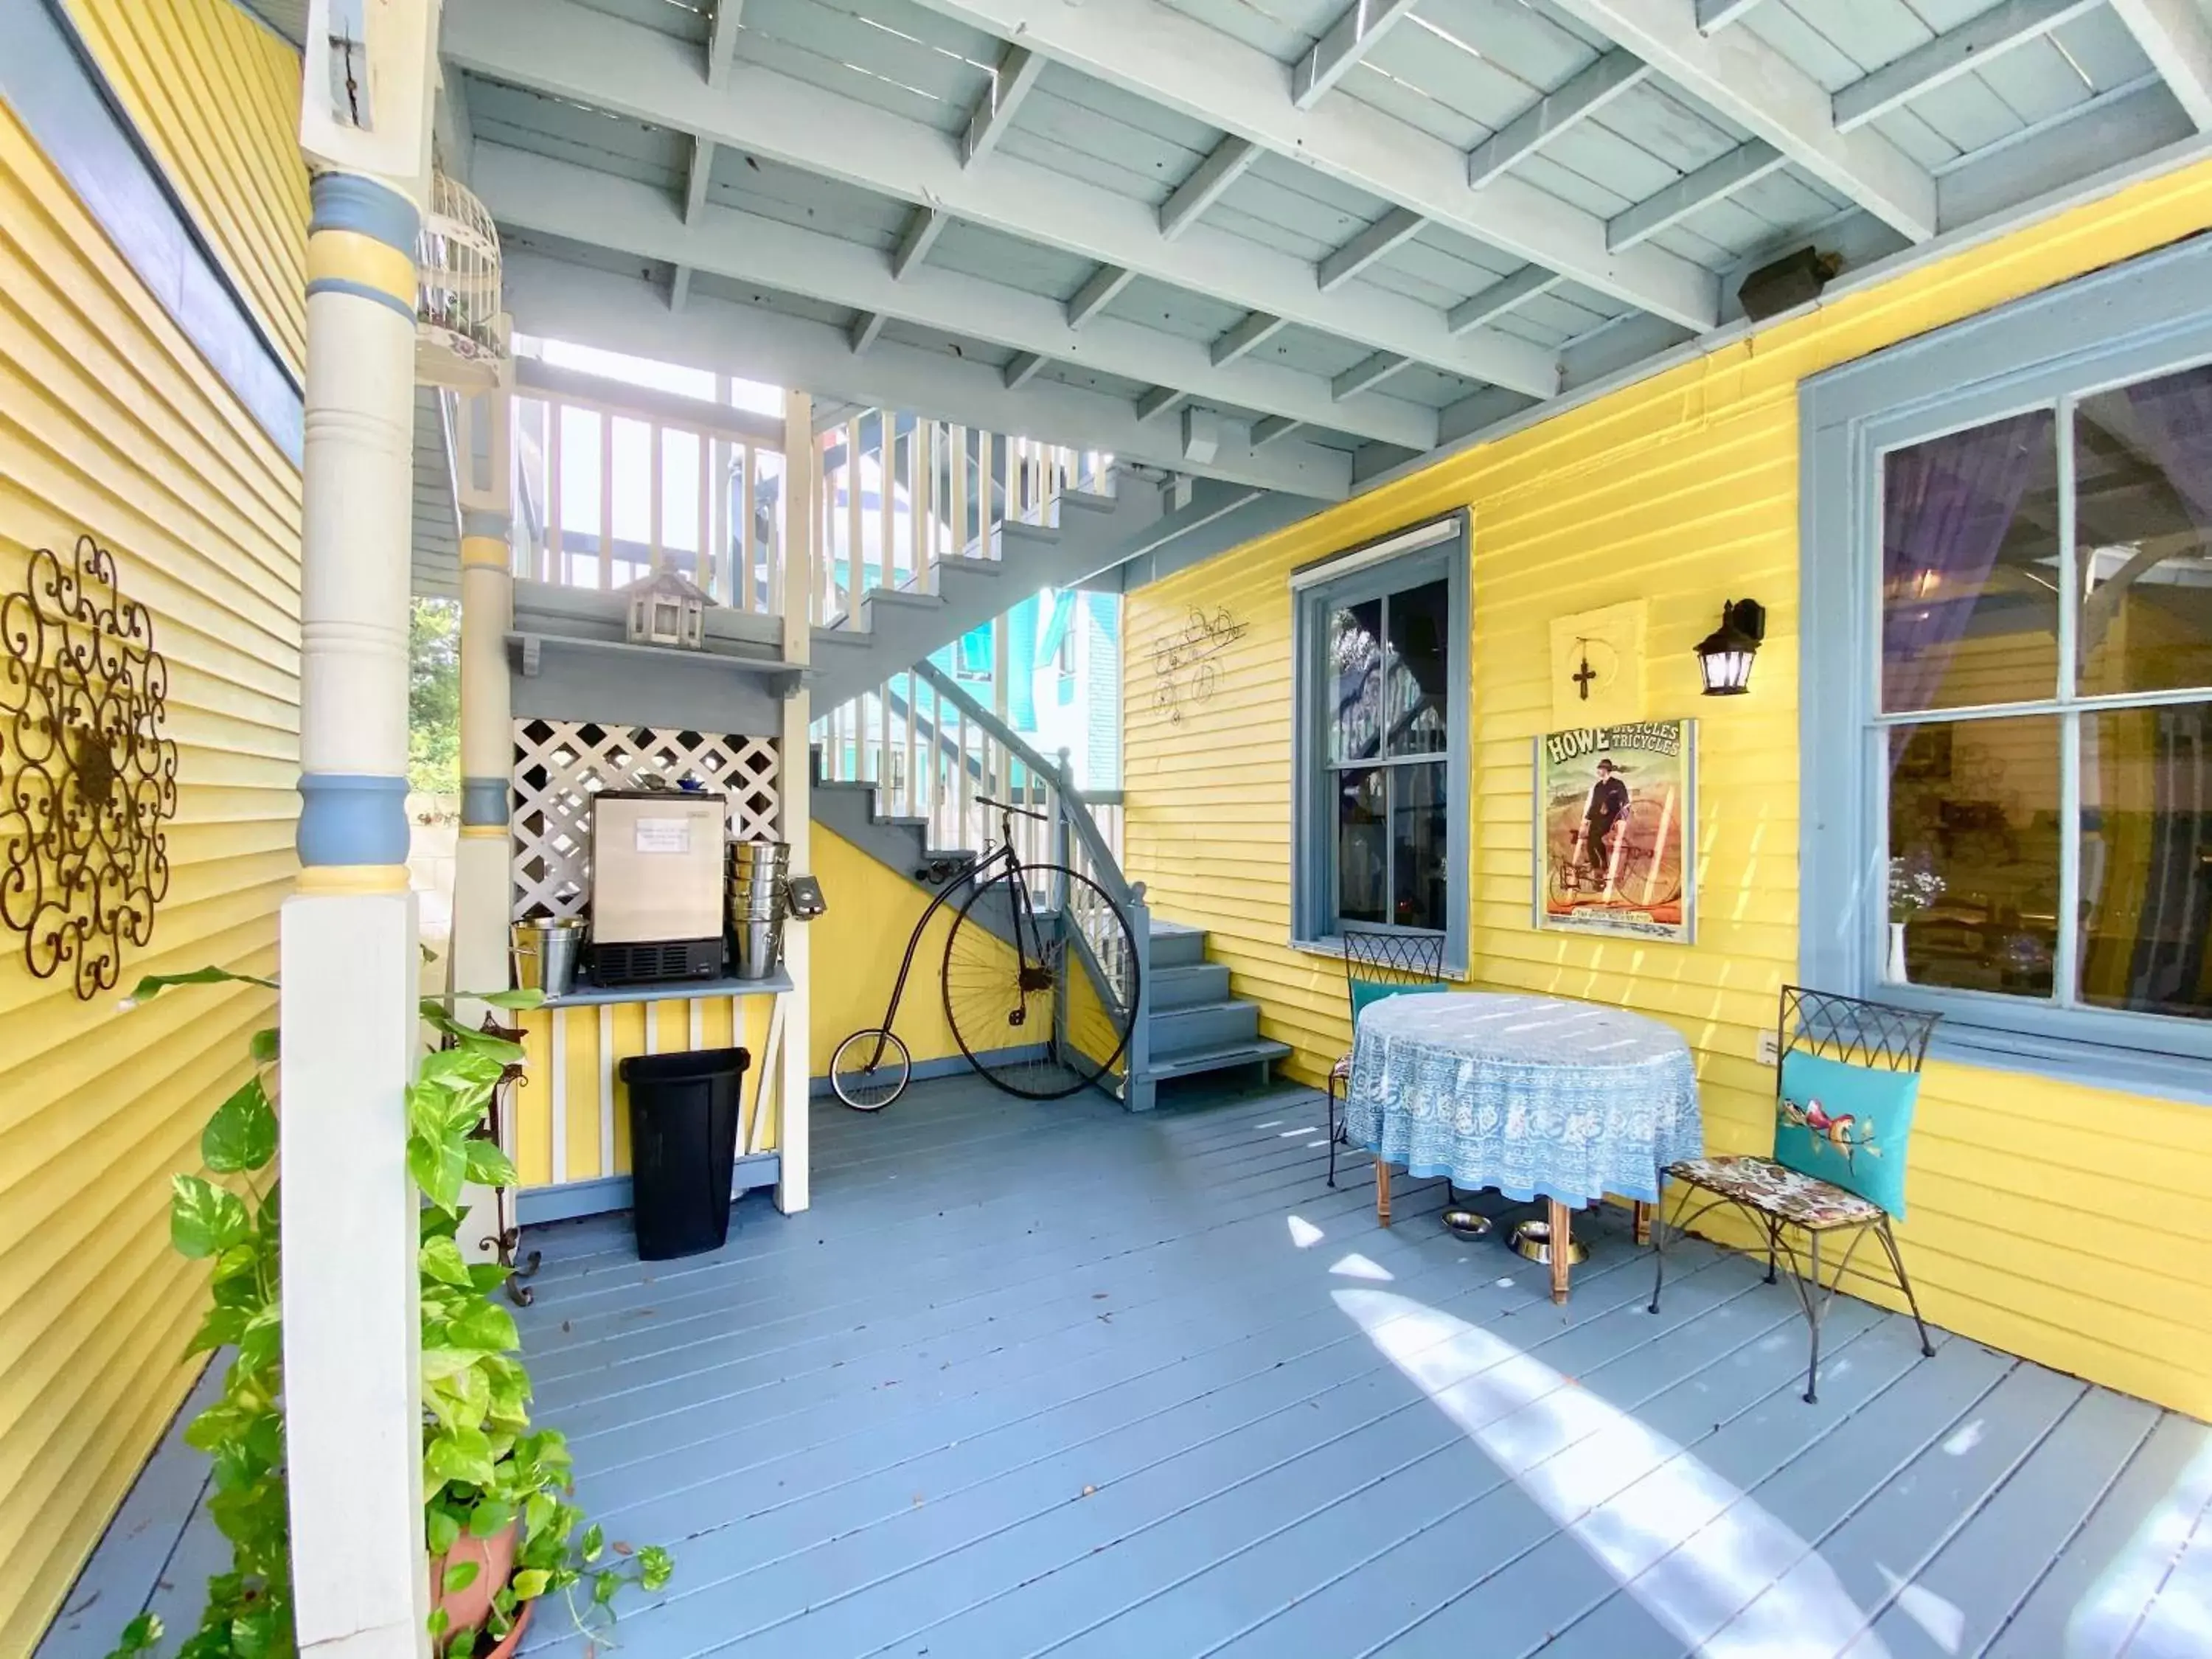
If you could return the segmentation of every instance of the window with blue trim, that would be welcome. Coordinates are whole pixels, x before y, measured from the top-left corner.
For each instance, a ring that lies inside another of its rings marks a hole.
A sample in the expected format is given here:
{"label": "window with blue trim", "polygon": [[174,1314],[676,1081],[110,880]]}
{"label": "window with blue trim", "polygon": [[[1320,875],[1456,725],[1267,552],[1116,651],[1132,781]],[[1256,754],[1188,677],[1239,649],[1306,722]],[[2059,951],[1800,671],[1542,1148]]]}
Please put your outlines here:
{"label": "window with blue trim", "polygon": [[1468,629],[1464,520],[1456,517],[1397,535],[1300,574],[1294,582],[1297,698],[1294,931],[1299,942],[1327,946],[1348,926],[1445,935],[1447,957],[1462,967],[1465,961]]}
{"label": "window with blue trim", "polygon": [[2212,325],[2197,313],[2212,261],[2200,249],[2140,262],[1856,367],[1808,389],[1805,613],[1847,625],[1808,629],[1804,699],[1806,971],[1817,983],[1942,1011],[1955,1047],[2118,1083],[2185,1082],[2212,1054]]}

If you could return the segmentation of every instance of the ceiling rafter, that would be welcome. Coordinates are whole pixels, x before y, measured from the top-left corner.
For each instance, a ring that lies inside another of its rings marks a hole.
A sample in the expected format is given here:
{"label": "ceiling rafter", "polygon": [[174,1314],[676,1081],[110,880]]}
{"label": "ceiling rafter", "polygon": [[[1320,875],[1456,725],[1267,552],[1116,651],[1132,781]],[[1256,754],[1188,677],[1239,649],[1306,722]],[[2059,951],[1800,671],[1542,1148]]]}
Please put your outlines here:
{"label": "ceiling rafter", "polygon": [[1559,274],[1531,264],[1504,278],[1453,307],[1447,317],[1448,325],[1456,330],[1470,330],[1484,325],[1516,307],[1559,286],[1562,280]]}
{"label": "ceiling rafter", "polygon": [[2199,131],[2212,131],[2212,29],[2191,0],[2110,0],[2115,10]]}
{"label": "ceiling rafter", "polygon": [[1235,362],[1265,343],[1285,325],[1283,318],[1255,311],[1227,331],[1216,338],[1209,348],[1211,360],[1217,367]]}
{"label": "ceiling rafter", "polygon": [[[1140,422],[1129,402],[1042,377],[1018,392],[1006,389],[1001,369],[884,337],[862,356],[854,355],[846,330],[701,295],[683,317],[672,316],[643,283],[631,277],[514,249],[502,264],[518,327],[584,344],[705,367],[811,389],[819,401],[839,400],[855,406],[927,410],[939,419],[1000,433],[1020,433],[1051,443],[1109,452],[1121,459],[1188,471],[1177,430]],[[1342,451],[1292,439],[1255,451],[1244,423],[1223,417],[1218,454],[1199,471],[1241,483],[1330,500],[1345,497],[1351,485],[1350,458]]]}
{"label": "ceiling rafter", "polygon": [[1134,274],[1126,267],[1102,264],[1068,301],[1066,320],[1070,328],[1080,328],[1115,300],[1133,278]]}
{"label": "ceiling rafter", "polygon": [[726,83],[733,61],[736,41],[741,27],[744,0],[715,0],[706,48],[705,72],[708,85],[719,88]]}
{"label": "ceiling rafter", "polygon": [[[1521,259],[1544,264],[1593,289],[1692,326],[1710,328],[1718,318],[1719,290],[1714,273],[1653,245],[1616,254],[1606,249],[1603,220],[1509,177],[1479,193],[1467,189],[1466,155],[1456,147],[1355,99],[1328,100],[1301,112],[1286,95],[1287,70],[1278,59],[1152,0],[1087,0],[1081,5],[1036,6],[1033,0],[921,0],[927,9],[1048,55],[1055,60],[1364,190]],[[1685,5],[1683,26],[1697,39]]]}
{"label": "ceiling rafter", "polygon": [[1700,32],[1711,34],[1739,21],[1760,3],[1760,0],[1696,0],[1696,21]]}
{"label": "ceiling rafter", "polygon": [[1162,237],[1172,240],[1188,228],[1247,170],[1261,153],[1259,146],[1233,136],[1222,140],[1161,206],[1158,214]]}
{"label": "ceiling rafter", "polygon": [[1322,258],[1316,268],[1316,282],[1322,292],[1332,292],[1419,234],[1426,222],[1421,214],[1400,207],[1384,214],[1347,242]]}
{"label": "ceiling rafter", "polygon": [[[470,70],[697,137],[921,206],[917,226],[936,214],[1004,232],[1304,326],[1482,382],[1547,396],[1558,387],[1557,357],[1547,349],[1501,333],[1453,336],[1434,308],[1373,288],[1323,295],[1307,261],[1201,227],[1166,238],[1150,205],[999,152],[963,170],[954,144],[939,130],[745,62],[736,64],[726,92],[708,89],[682,41],[572,0],[447,0],[443,45],[449,60]],[[1423,140],[1449,156],[1454,194],[1466,199],[1462,155],[1440,142]],[[1698,271],[1711,307],[1717,313],[1717,279]],[[1364,107],[1350,99],[1332,101],[1316,114]],[[1638,270],[1640,251],[1606,261]],[[1592,220],[1593,240],[1601,252],[1603,225]],[[1276,64],[1276,101],[1283,102],[1281,64]],[[1696,270],[1667,255],[1668,269]]]}
{"label": "ceiling rafter", "polygon": [[983,94],[980,96],[962,137],[961,152],[963,166],[969,166],[993,149],[1009,126],[1045,66],[1045,59],[1017,45],[1007,48]]}
{"label": "ceiling rafter", "polygon": [[1373,390],[1390,377],[1408,366],[1407,359],[1386,352],[1376,352],[1335,376],[1330,388],[1333,398],[1340,402]]}
{"label": "ceiling rafter", "polygon": [[887,319],[882,312],[866,312],[856,318],[848,333],[848,337],[853,353],[857,356],[866,352],[881,335]]}
{"label": "ceiling rafter", "polygon": [[1354,413],[1336,410],[1328,384],[1319,376],[1258,361],[1215,364],[1207,344],[1106,316],[1079,331],[1069,327],[1060,302],[940,267],[920,266],[898,277],[866,246],[729,207],[712,206],[696,226],[681,224],[656,188],[574,163],[480,141],[477,191],[500,225],[586,244],[607,246],[865,313],[879,313],[960,338],[983,341],[1040,361],[1026,374],[1053,361],[1082,365],[1142,383],[1169,386],[1210,403],[1285,415],[1372,440],[1423,448],[1435,442],[1434,411],[1401,400],[1367,400]]}
{"label": "ceiling rafter", "polygon": [[1177,389],[1164,386],[1153,386],[1135,399],[1134,409],[1137,420],[1141,423],[1147,423],[1174,409],[1185,400],[1187,394]]}
{"label": "ceiling rafter", "polygon": [[1416,0],[1356,0],[1303,56],[1292,75],[1292,102],[1300,109],[1310,108],[1368,54],[1394,25],[1412,10]]}
{"label": "ceiling rafter", "polygon": [[2064,23],[2101,8],[2106,0],[2010,0],[1932,40],[1837,92],[1832,98],[1833,121],[1838,131],[1850,132],[1917,97],[1977,70],[2016,47],[2041,38]]}
{"label": "ceiling rafter", "polygon": [[[1780,150],[1798,166],[1914,241],[1928,240],[1938,230],[1937,191],[1931,174],[1877,131],[1863,129],[1848,134],[1837,131],[1826,90],[1802,70],[1748,29],[1729,28],[1711,36],[1700,33],[1692,8],[1678,0],[1552,0],[1558,9],[1640,58],[1674,86]],[[1616,258],[1651,252],[1648,243]]]}
{"label": "ceiling rafter", "polygon": [[1787,158],[1763,140],[1752,139],[1688,173],[1652,196],[1615,216],[1607,224],[1608,246],[1619,250],[1632,247],[1736,191],[1787,166]]}
{"label": "ceiling rafter", "polygon": [[895,280],[904,279],[910,270],[925,260],[929,251],[950,222],[950,216],[940,209],[925,204],[915,208],[891,257],[891,271]]}
{"label": "ceiling rafter", "polygon": [[1556,89],[1543,95],[1469,154],[1468,183],[1481,188],[1650,77],[1650,67],[1629,52],[1617,50],[1604,53]]}

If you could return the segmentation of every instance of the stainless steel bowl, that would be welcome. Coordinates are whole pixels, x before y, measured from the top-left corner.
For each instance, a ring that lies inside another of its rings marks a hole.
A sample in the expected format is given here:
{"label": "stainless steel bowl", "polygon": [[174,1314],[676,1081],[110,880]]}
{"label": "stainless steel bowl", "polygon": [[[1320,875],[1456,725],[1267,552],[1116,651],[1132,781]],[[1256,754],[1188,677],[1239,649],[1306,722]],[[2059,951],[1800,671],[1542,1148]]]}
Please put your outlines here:
{"label": "stainless steel bowl", "polygon": [[1490,1218],[1475,1211],[1464,1207],[1454,1206],[1443,1211],[1442,1220],[1446,1229],[1462,1239],[1474,1240],[1486,1237],[1491,1233],[1492,1225]]}
{"label": "stainless steel bowl", "polygon": [[[1538,1264],[1548,1265],[1553,1258],[1548,1222],[1530,1219],[1516,1224],[1510,1237],[1510,1247],[1519,1255]],[[1579,1265],[1589,1258],[1588,1246],[1571,1235],[1568,1244],[1568,1261],[1570,1265]]]}

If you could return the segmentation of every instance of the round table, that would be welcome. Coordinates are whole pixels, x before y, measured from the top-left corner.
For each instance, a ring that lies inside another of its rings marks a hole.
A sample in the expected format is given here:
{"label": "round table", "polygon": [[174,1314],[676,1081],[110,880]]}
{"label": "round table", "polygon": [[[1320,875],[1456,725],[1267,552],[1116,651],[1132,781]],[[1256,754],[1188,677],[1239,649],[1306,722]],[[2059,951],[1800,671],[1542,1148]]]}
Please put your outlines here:
{"label": "round table", "polygon": [[1658,1200],[1660,1173],[1672,1163],[1703,1153],[1696,1080],[1687,1042],[1668,1024],[1625,1010],[1571,1000],[1512,994],[1425,994],[1394,996],[1370,1005],[1358,1022],[1346,1107],[1346,1132],[1376,1157],[1378,1220],[1389,1224],[1389,1165],[1401,1164],[1414,1176],[1446,1176],[1460,1188],[1495,1188],[1515,1200],[1550,1201],[1554,1300],[1566,1297],[1571,1212],[1611,1192],[1638,1202],[1639,1235],[1644,1206]]}

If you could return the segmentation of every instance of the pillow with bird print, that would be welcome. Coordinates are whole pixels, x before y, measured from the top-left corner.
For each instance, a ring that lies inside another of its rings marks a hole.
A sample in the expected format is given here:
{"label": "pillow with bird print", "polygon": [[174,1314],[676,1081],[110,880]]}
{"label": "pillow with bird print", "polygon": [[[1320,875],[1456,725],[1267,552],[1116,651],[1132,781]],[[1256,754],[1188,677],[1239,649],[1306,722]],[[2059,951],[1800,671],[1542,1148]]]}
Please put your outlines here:
{"label": "pillow with bird print", "polygon": [[1789,1169],[1832,1182],[1873,1203],[1893,1218],[1903,1218],[1906,1155],[1920,1081],[1918,1074],[1849,1064],[1803,1050],[1791,1050],[1782,1060],[1774,1145],[1774,1159]]}

